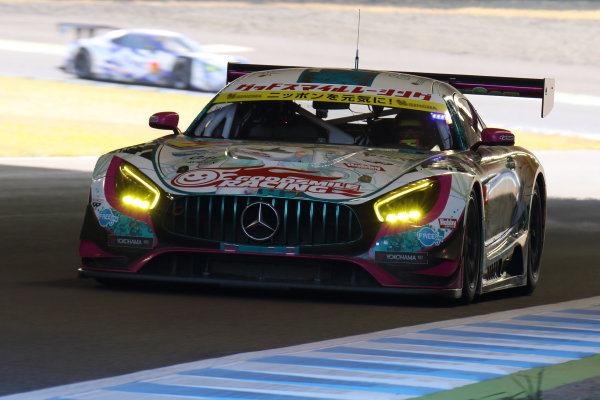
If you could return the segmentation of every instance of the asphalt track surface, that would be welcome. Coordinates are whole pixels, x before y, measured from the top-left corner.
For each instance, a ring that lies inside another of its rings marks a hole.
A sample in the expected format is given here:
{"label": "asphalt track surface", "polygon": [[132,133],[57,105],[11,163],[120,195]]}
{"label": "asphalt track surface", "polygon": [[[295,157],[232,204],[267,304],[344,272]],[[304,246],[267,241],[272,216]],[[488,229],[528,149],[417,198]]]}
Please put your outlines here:
{"label": "asphalt track surface", "polygon": [[600,228],[588,221],[599,221],[600,200],[549,199],[549,221],[540,286],[533,296],[520,296],[514,292],[492,294],[469,306],[457,306],[445,300],[417,297],[278,291],[270,292],[194,287],[170,286],[109,289],[91,280],[81,280],[76,277],[78,236],[88,192],[89,173],[70,171],[8,166],[0,166],[0,253],[2,257],[2,276],[0,283],[0,395],[27,391],[47,387],[226,355],[298,344],[399,327],[600,295],[597,243],[600,239]]}
{"label": "asphalt track surface", "polygon": [[[90,280],[76,278],[78,237],[87,195],[90,173],[25,167],[0,166],[0,304],[0,395],[13,393],[243,352],[273,348],[399,327],[600,295],[599,243],[600,200],[549,199],[549,220],[540,286],[533,296],[519,296],[512,292],[493,294],[468,307],[458,306],[436,299],[412,297],[321,294],[306,292],[267,292],[173,286],[108,289]],[[11,39],[37,41],[56,40],[48,34],[61,16],[23,16],[3,21],[0,34]],[[31,77],[40,69],[61,75],[55,68],[60,56],[1,51],[3,67],[0,72],[24,71]],[[565,82],[570,92],[592,93],[599,87],[597,69],[550,64],[551,69],[568,77],[570,70],[574,78]],[[272,55],[280,53],[282,62],[299,63],[308,52],[306,42],[294,49],[284,49],[285,38],[269,37],[275,49],[260,53],[255,62],[272,62]],[[435,59],[439,64],[472,61],[464,73],[496,73],[505,67],[493,60],[454,54]],[[523,71],[534,77],[547,60],[521,61],[511,62],[508,72]],[[353,55],[353,39],[349,44],[336,46],[337,52],[328,53],[324,45],[313,47],[312,52],[332,61],[341,53]],[[363,52],[365,60],[383,53],[376,45]],[[258,48],[268,41],[267,35],[251,37]],[[385,67],[389,60],[379,58],[370,67]],[[244,41],[238,33],[225,32],[237,43]],[[229,41],[214,34],[208,40],[216,43]],[[36,32],[25,28],[37,23],[40,29]],[[423,66],[413,62],[413,70],[424,70]],[[497,65],[482,72],[482,65]],[[423,54],[413,51],[399,55]]]}

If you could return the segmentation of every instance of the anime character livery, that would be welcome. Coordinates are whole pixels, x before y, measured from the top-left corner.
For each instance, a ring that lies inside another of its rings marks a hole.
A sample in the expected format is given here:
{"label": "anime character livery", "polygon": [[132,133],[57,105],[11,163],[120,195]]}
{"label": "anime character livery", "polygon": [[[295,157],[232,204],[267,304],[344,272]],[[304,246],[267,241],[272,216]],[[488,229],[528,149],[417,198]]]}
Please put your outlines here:
{"label": "anime character livery", "polygon": [[532,293],[539,279],[544,235],[546,199],[544,171],[533,153],[514,145],[514,135],[505,129],[487,128],[464,93],[542,98],[544,116],[552,107],[553,80],[407,73],[350,69],[296,68],[242,64],[229,64],[230,83],[215,96],[183,133],[179,131],[177,113],[163,112],[150,116],[150,127],[172,130],[172,134],[147,143],[117,150],[100,157],[93,174],[89,202],[81,235],[82,276],[106,282],[128,279],[179,281],[213,284],[425,293],[440,293],[469,302],[482,293],[513,287]]}

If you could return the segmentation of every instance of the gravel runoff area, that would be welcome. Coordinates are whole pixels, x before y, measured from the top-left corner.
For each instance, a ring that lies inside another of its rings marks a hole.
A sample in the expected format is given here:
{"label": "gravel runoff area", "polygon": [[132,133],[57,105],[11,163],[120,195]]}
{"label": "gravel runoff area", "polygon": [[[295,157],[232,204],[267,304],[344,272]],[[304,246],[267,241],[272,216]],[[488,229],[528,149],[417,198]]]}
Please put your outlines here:
{"label": "gravel runoff area", "polygon": [[[9,39],[39,41],[41,31],[45,42],[63,43],[64,39],[56,30],[56,22],[74,22],[108,24],[126,27],[145,26],[177,30],[206,42],[218,43],[223,32],[236,39],[238,45],[259,48],[268,48],[280,55],[277,61],[261,57],[260,53],[252,53],[252,62],[306,64],[318,59],[329,66],[352,66],[356,41],[357,10],[361,8],[361,67],[394,69],[401,64],[405,70],[445,70],[449,72],[509,75],[536,75],[555,76],[565,90],[594,94],[589,88],[600,86],[600,1],[473,0],[331,1],[322,4],[310,2],[234,1],[211,2],[201,1],[0,1],[0,37]],[[568,399],[577,400],[600,399],[600,377],[565,386],[542,394],[542,400]],[[15,34],[14,26],[31,25],[31,31]],[[309,44],[302,51],[289,42]]]}

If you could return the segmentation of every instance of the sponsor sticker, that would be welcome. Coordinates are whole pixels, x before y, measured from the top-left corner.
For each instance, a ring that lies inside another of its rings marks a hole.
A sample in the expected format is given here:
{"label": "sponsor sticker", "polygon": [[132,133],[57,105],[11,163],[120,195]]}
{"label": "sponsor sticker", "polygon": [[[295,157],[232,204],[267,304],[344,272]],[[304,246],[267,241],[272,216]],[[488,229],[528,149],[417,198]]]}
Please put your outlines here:
{"label": "sponsor sticker", "polygon": [[113,213],[110,209],[104,209],[98,213],[98,220],[100,225],[105,228],[108,227],[112,226],[118,222],[119,218],[115,215]]}
{"label": "sponsor sticker", "polygon": [[[287,100],[291,101],[298,100],[351,103],[356,104],[377,105],[390,107],[403,108],[426,111],[442,113],[446,112],[445,105],[425,100],[420,100],[413,98],[402,98],[386,96],[366,94],[358,94],[359,92],[345,94],[341,93],[328,93],[309,91],[292,91],[288,92],[282,91],[250,91],[248,92],[236,92],[222,93],[215,99],[214,103],[224,103],[244,101],[279,100]],[[422,93],[415,93],[420,96]],[[425,98],[430,98],[428,94]]]}
{"label": "sponsor sticker", "polygon": [[356,169],[362,169],[376,171],[386,171],[380,166],[376,165],[372,165],[360,163],[358,163],[345,162],[342,164],[349,168]]}
{"label": "sponsor sticker", "polygon": [[447,218],[439,218],[439,224],[440,228],[445,229],[456,229],[457,225],[457,219]]}
{"label": "sponsor sticker", "polygon": [[207,168],[187,171],[176,176],[172,179],[171,184],[176,187],[192,188],[211,187],[219,188],[223,187],[272,189],[299,192],[336,194],[351,197],[356,197],[362,194],[360,185],[350,183],[340,182],[341,177],[328,177],[318,175],[319,171],[300,170],[282,167],[261,167],[219,168]]}
{"label": "sponsor sticker", "polygon": [[375,261],[382,263],[407,264],[428,264],[428,253],[398,252],[379,252],[375,252]]}
{"label": "sponsor sticker", "polygon": [[111,246],[123,247],[144,248],[152,248],[153,240],[150,238],[137,237],[123,236],[116,236],[112,235],[108,237],[108,245]]}
{"label": "sponsor sticker", "polygon": [[401,98],[409,98],[427,101],[431,100],[432,94],[420,91],[408,90],[400,90],[393,88],[376,88],[360,85],[307,83],[301,82],[299,83],[272,83],[267,85],[263,84],[242,83],[233,88],[231,92],[260,92],[275,93],[282,92],[284,93],[293,92],[336,93],[337,94],[348,95],[352,94],[371,95]]}
{"label": "sponsor sticker", "polygon": [[417,238],[422,245],[426,247],[430,247],[434,245],[438,245],[443,241],[443,236],[429,227],[423,227],[417,234]]}

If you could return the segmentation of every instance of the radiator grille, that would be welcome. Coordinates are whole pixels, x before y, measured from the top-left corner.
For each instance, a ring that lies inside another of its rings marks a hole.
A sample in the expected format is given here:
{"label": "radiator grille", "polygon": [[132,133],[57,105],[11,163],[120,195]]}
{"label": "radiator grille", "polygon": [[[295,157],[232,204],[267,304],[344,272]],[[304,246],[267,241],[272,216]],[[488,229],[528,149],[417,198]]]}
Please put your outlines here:
{"label": "radiator grille", "polygon": [[[362,237],[362,231],[358,218],[354,211],[348,206],[320,201],[252,196],[186,196],[173,199],[164,221],[164,228],[172,234],[199,239],[230,243],[272,246],[307,246],[345,244],[357,241]],[[273,237],[265,241],[256,241],[248,237],[244,232],[240,223],[243,210],[249,205],[256,202],[269,203],[278,213],[280,223],[277,231]]]}

